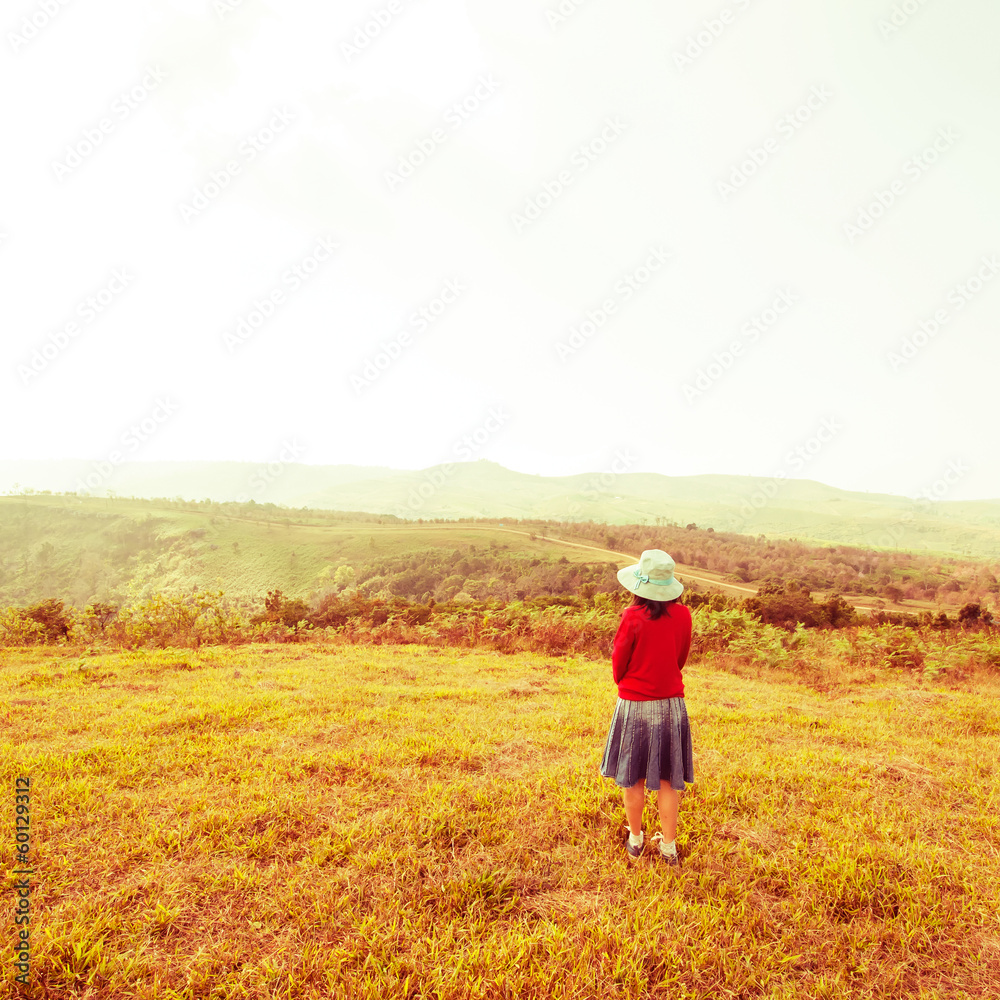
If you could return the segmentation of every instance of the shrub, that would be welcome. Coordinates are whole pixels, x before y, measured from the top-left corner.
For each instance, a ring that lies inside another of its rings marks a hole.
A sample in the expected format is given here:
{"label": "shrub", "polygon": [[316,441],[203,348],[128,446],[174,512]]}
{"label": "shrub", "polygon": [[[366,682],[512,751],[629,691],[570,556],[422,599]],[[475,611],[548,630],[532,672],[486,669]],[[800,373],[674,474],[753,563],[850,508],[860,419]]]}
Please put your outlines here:
{"label": "shrub", "polygon": [[697,593],[687,588],[682,596],[681,602],[693,610],[699,607],[705,606],[714,611],[719,611],[738,607],[741,599],[732,597],[720,592],[704,593]]}
{"label": "shrub", "polygon": [[993,623],[993,617],[990,611],[982,608],[979,603],[967,603],[958,611],[958,621],[960,626],[967,630],[977,630],[990,627]]}
{"label": "shrub", "polygon": [[118,606],[110,603],[97,602],[87,606],[82,614],[75,623],[72,632],[72,639],[91,643],[105,638],[108,625],[112,622],[119,612]]}
{"label": "shrub", "polygon": [[22,613],[24,617],[37,623],[41,628],[44,642],[54,643],[61,639],[65,639],[68,635],[74,619],[66,612],[63,601],[52,599],[48,599],[24,609]]}
{"label": "shrub", "polygon": [[224,608],[221,602],[222,592],[212,593],[195,591],[186,595],[157,595],[121,609],[116,617],[106,626],[105,634],[109,640],[129,648],[147,646],[163,648],[170,646],[197,646],[205,642],[224,642],[247,641],[243,634],[243,622]]}
{"label": "shrub", "polygon": [[913,629],[917,629],[921,626],[922,620],[921,615],[902,612],[891,612],[878,609],[869,612],[866,624],[873,626],[894,625]]}
{"label": "shrub", "polygon": [[765,585],[756,596],[745,599],[740,606],[765,624],[779,626],[791,632],[800,622],[810,628],[828,624],[829,618],[824,607],[813,600],[807,591],[795,589],[779,590],[774,585]]}
{"label": "shrub", "polygon": [[850,663],[874,667],[885,667],[915,670],[923,667],[926,656],[926,644],[917,632],[903,626],[886,624],[871,628],[856,630],[840,640],[835,646],[840,655],[845,655]]}
{"label": "shrub", "polygon": [[4,646],[22,646],[39,644],[45,642],[45,627],[38,622],[25,616],[22,610],[14,608],[6,608],[0,614],[0,642]]}
{"label": "shrub", "polygon": [[719,651],[748,652],[758,644],[763,648],[772,648],[775,641],[781,643],[785,636],[784,630],[762,622],[745,609],[727,609],[715,611],[705,605],[692,612],[693,628],[692,653]]}
{"label": "shrub", "polygon": [[265,611],[251,618],[251,624],[274,623],[279,623],[294,630],[298,629],[299,623],[305,621],[310,613],[310,607],[300,599],[287,598],[279,588],[268,592],[265,601]]}

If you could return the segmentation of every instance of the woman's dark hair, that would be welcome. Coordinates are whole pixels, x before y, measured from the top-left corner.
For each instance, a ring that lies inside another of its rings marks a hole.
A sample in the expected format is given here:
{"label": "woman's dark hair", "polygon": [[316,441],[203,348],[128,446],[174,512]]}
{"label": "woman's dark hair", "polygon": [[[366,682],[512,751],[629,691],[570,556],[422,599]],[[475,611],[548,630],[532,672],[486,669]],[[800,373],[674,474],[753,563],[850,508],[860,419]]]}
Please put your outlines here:
{"label": "woman's dark hair", "polygon": [[638,605],[643,607],[647,610],[650,620],[656,620],[665,613],[669,616],[669,606],[678,602],[680,598],[678,597],[668,601],[660,601],[642,597],[638,595],[634,595],[632,605]]}

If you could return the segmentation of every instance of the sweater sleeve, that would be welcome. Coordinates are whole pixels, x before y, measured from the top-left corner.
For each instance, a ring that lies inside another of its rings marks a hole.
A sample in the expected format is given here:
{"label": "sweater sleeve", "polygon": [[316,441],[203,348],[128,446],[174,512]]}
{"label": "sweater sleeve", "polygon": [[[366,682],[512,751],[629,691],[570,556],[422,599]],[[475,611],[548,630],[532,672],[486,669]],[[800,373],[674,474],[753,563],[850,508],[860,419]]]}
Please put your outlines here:
{"label": "sweater sleeve", "polygon": [[621,621],[614,640],[612,655],[613,678],[616,684],[619,684],[627,671],[631,655],[635,645],[636,635],[631,616],[625,616]]}
{"label": "sweater sleeve", "polygon": [[677,662],[680,669],[684,667],[690,651],[692,636],[692,625],[690,611],[685,616],[684,628],[678,648]]}

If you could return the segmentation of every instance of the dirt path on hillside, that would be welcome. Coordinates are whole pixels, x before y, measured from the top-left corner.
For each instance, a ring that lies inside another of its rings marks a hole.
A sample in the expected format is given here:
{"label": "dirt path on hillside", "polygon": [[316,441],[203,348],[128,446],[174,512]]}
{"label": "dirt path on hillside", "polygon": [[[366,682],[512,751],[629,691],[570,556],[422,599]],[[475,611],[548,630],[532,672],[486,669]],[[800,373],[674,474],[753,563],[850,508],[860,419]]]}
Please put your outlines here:
{"label": "dirt path on hillside", "polygon": [[[573,542],[516,529],[464,525],[463,527],[474,527],[494,531],[504,531],[529,536],[533,534],[537,539],[602,553],[608,555],[615,555],[634,563],[638,561],[638,556],[582,543]],[[756,588],[733,584],[714,578],[696,575],[690,568],[681,564],[676,564],[677,575],[683,579],[689,579],[726,589],[754,595],[758,592]]]}
{"label": "dirt path on hillside", "polygon": [[[692,572],[690,567],[677,563],[676,567],[677,575],[683,580],[691,580],[717,587],[725,591],[733,591],[753,595],[757,595],[758,589],[754,587],[739,585],[723,581],[715,577],[702,576]],[[582,543],[578,543],[533,533],[538,539],[620,557],[634,563],[638,561],[638,556]],[[463,528],[473,527],[478,529],[494,531],[503,531],[530,536],[532,533],[516,529],[464,524]],[[896,610],[909,613],[924,609],[893,604],[887,601],[886,610]],[[861,604],[848,602],[856,610],[870,612],[876,608],[872,602]],[[816,592],[813,600],[822,601],[831,596],[823,592]]]}
{"label": "dirt path on hillside", "polygon": [[[433,530],[460,527],[464,529],[480,530],[493,532],[502,531],[529,537],[534,534],[536,539],[619,557],[632,563],[638,562],[638,556],[583,543],[579,543],[527,531],[491,525],[450,524],[446,525],[419,525],[404,523],[408,531],[420,527]],[[679,578],[700,582],[726,591],[756,596],[758,588],[725,582],[716,576],[705,576],[693,571],[692,567],[677,563],[676,568]],[[914,606],[905,606],[886,601],[886,609],[911,613],[922,610],[934,610],[930,606],[915,602]],[[253,523],[268,523],[252,516],[224,514],[228,519]],[[331,528],[339,526],[290,521],[287,527]],[[876,608],[873,602],[861,604],[849,602],[851,606],[857,610],[869,612]],[[207,516],[214,512],[209,511],[185,510],[184,513],[198,513]],[[816,592],[814,599],[823,600],[830,596],[822,592]],[[175,508],[157,508],[169,512],[176,512]],[[701,573],[709,572],[702,569]]]}

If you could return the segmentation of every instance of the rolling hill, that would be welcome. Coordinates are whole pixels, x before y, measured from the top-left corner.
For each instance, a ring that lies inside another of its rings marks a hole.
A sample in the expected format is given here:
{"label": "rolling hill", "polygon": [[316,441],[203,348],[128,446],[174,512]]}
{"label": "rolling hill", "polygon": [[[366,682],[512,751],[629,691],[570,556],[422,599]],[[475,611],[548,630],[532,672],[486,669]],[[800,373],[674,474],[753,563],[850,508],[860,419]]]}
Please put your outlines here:
{"label": "rolling hill", "polygon": [[857,607],[950,611],[969,601],[998,604],[1000,567],[982,561],[947,556],[878,551],[841,545],[810,546],[799,540],[778,540],[687,525],[614,525],[592,522],[402,520],[392,515],[311,509],[294,510],[273,505],[36,494],[0,497],[0,608],[54,598],[81,608],[95,600],[122,604],[160,594],[189,593],[192,589],[221,590],[233,600],[257,605],[272,588],[315,603],[322,594],[357,584],[368,596],[392,596],[420,602],[459,599],[508,601],[543,595],[589,595],[617,589],[613,571],[635,560],[644,547],[663,547],[675,555],[678,575],[689,589],[717,589],[739,599],[755,594],[759,584],[782,580],[819,595],[844,594]]}
{"label": "rolling hill", "polygon": [[514,472],[487,460],[438,466],[418,471],[356,466],[311,466],[277,460],[269,465],[231,462],[134,462],[120,465],[108,479],[101,479],[90,462],[0,462],[0,489],[80,491],[96,481],[92,494],[196,500],[269,502],[290,507],[369,512],[409,519],[510,518],[573,522],[593,520],[610,524],[696,524],[714,530],[875,548],[947,553],[986,558],[1000,556],[1000,500],[932,502],[890,495],[845,491],[813,481],[717,475],[670,477],[647,473],[593,473],[561,477],[545,477]]}

